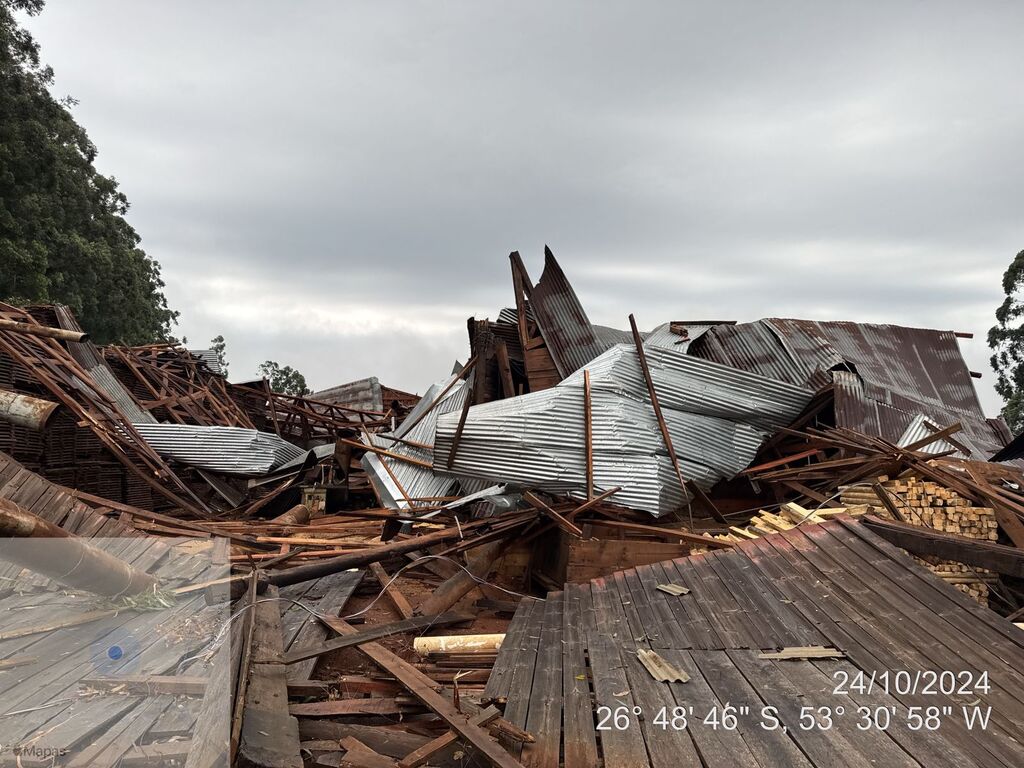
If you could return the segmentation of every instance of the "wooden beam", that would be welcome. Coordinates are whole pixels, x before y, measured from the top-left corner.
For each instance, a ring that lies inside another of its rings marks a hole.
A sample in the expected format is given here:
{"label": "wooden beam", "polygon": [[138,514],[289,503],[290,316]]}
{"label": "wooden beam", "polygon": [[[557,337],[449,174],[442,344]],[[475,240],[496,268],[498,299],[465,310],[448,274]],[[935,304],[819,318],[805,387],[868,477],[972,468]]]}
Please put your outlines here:
{"label": "wooden beam", "polygon": [[[454,731],[449,731],[415,750],[403,758],[398,764],[398,768],[418,768],[428,762],[434,755],[455,743],[459,737]],[[479,726],[485,726],[500,716],[500,712],[492,706],[482,711],[471,720],[473,724]]]}
{"label": "wooden beam", "polygon": [[[326,642],[319,646],[297,649],[280,655],[280,662],[286,665],[316,657],[326,653],[345,648],[356,646],[391,635],[435,627],[445,626],[473,621],[473,616],[456,612],[451,612],[440,615],[420,616],[393,623],[368,627],[349,635]],[[330,621],[323,620],[329,626],[333,626]]]}
{"label": "wooden beam", "polygon": [[497,363],[502,390],[504,398],[514,397],[516,395],[507,346],[503,339],[497,339],[495,346]]}
{"label": "wooden beam", "polygon": [[485,579],[495,563],[504,552],[509,540],[499,540],[483,545],[478,551],[476,564],[471,566],[468,571],[460,569],[452,576],[436,588],[416,609],[416,614],[435,615],[450,608],[479,584],[478,579]]}
{"label": "wooden beam", "polygon": [[408,619],[412,617],[414,612],[410,603],[398,588],[396,583],[392,579],[378,561],[368,565],[370,571],[384,590],[385,595],[398,615],[403,619]]}
{"label": "wooden beam", "polygon": [[[522,764],[502,748],[484,728],[472,722],[471,717],[461,712],[446,698],[435,690],[436,683],[413,666],[379,644],[370,642],[359,646],[359,650],[404,685],[408,691],[443,720],[463,739],[473,746],[484,758],[497,768],[523,768]],[[358,630],[340,619],[329,619],[325,622],[343,637],[358,634]]]}
{"label": "wooden beam", "polygon": [[641,368],[658,425],[662,434],[663,440],[681,488],[685,496],[688,489],[703,500],[707,504],[715,519],[724,524],[728,522],[706,494],[695,484],[689,483],[684,479],[666,422],[663,416],[657,394],[647,361],[641,337],[637,327],[634,315],[630,314],[629,319],[634,342]]}
{"label": "wooden beam", "polygon": [[297,720],[288,712],[286,668],[279,660],[282,651],[283,640],[280,607],[276,590],[271,590],[266,599],[255,601],[249,681],[245,693],[241,733],[238,751],[238,765],[247,768],[302,768]]}
{"label": "wooden beam", "polygon": [[659,538],[686,542],[714,548],[728,549],[733,547],[733,543],[728,541],[692,533],[692,532],[637,523],[601,519],[589,521],[592,526],[601,526],[649,534]]}
{"label": "wooden beam", "polygon": [[898,547],[920,556],[933,556],[958,562],[1010,576],[1024,578],[1024,550],[987,541],[974,539],[909,524],[881,519],[872,515],[865,515],[857,518],[867,529]]}
{"label": "wooden beam", "polygon": [[88,334],[80,331],[73,331],[45,326],[35,323],[25,323],[7,319],[0,319],[0,331],[8,331],[21,334],[58,339],[63,341],[80,342],[85,342],[89,340]]}
{"label": "wooden beam", "polygon": [[587,511],[603,501],[621,490],[621,487],[616,486],[608,490],[589,500],[578,507],[570,511],[564,516],[566,520],[571,520],[583,512]]}
{"label": "wooden beam", "polygon": [[583,538],[583,533],[581,529],[568,519],[564,517],[554,510],[542,500],[534,494],[530,492],[524,492],[523,497],[526,501],[542,512],[546,516],[550,518],[560,529],[570,534],[579,538]]}

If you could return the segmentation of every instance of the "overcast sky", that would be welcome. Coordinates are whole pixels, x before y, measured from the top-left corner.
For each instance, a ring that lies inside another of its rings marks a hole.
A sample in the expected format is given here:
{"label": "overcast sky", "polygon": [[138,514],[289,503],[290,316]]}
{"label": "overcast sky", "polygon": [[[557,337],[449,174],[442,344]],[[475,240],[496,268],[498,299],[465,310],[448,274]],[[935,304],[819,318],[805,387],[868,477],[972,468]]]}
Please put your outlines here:
{"label": "overcast sky", "polygon": [[644,328],[672,319],[754,319],[771,316],[887,322],[975,332],[962,346],[971,368],[985,374],[978,388],[987,411],[998,410],[984,337],[1001,297],[1000,274],[1024,243],[1024,98],[1024,3],[622,3],[160,2],[52,2],[30,25],[56,75],[55,95],[79,98],[75,113],[99,148],[98,168],[117,177],[133,206],[128,217],[163,270],[169,302],[182,313],[178,332],[199,346],[218,333],[226,336],[232,379],[246,378],[267,358],[298,367],[315,389],[374,374],[390,386],[421,392],[467,354],[465,318],[492,316],[512,301],[507,253],[519,249],[534,280],[540,277],[543,243],[550,244],[595,323],[624,327],[630,310]]}

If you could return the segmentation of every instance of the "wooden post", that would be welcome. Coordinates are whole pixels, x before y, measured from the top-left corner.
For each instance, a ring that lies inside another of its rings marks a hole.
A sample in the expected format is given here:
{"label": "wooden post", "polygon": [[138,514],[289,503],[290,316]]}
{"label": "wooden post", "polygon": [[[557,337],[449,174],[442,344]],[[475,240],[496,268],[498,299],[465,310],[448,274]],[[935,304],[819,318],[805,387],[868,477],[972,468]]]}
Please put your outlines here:
{"label": "wooden post", "polygon": [[507,346],[503,339],[498,339],[495,346],[499,375],[502,387],[502,393],[505,398],[513,397],[516,395]]}
{"label": "wooden post", "polygon": [[688,484],[682,474],[667,425],[664,419],[647,361],[642,342],[633,313],[629,318],[632,333],[642,371],[652,403],[653,409],[668,453],[682,490],[685,495],[688,488],[692,489],[696,495],[700,496],[709,506],[713,516],[718,521],[727,524],[727,521],[703,491],[694,484]]}
{"label": "wooden post", "polygon": [[52,338],[64,341],[84,342],[89,340],[89,334],[45,326],[33,323],[24,323],[7,319],[0,319],[0,331],[9,331],[22,334]]}

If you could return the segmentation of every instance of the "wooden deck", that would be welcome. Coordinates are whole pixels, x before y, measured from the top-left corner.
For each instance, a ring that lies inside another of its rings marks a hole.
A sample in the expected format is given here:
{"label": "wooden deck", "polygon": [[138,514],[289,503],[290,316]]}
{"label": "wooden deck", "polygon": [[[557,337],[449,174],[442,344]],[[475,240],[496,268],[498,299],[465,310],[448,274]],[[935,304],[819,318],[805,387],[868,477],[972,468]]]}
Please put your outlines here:
{"label": "wooden deck", "polygon": [[[837,520],[743,543],[731,552],[721,551],[633,569],[549,594],[547,601],[524,601],[512,622],[484,696],[504,706],[506,718],[536,734],[537,742],[523,746],[520,757],[526,766],[588,768],[602,759],[606,768],[652,765],[661,768],[684,766],[857,766],[1021,766],[1024,756],[1024,633],[913,563],[909,557],[850,520]],[[888,670],[988,672],[991,691],[947,695],[882,689],[880,682],[867,689],[835,694],[836,676],[878,675]],[[847,653],[844,659],[773,661],[758,658],[760,651],[814,645],[835,647]],[[659,683],[638,660],[637,649],[650,649],[690,677],[688,682]],[[953,707],[936,731],[908,728],[909,707]],[[827,730],[822,712],[814,729],[800,729],[802,707],[829,707],[833,725]],[[965,727],[961,707],[992,709],[987,729]],[[858,729],[860,706],[889,721],[889,728]],[[784,728],[764,729],[764,707],[771,707]],[[684,585],[690,593],[676,597],[657,589],[658,584]],[[725,706],[734,706],[735,728],[724,727]],[[686,713],[686,727],[673,728],[672,716]],[[598,718],[607,718],[608,729],[597,730]],[[615,728],[614,712],[628,726]]]}

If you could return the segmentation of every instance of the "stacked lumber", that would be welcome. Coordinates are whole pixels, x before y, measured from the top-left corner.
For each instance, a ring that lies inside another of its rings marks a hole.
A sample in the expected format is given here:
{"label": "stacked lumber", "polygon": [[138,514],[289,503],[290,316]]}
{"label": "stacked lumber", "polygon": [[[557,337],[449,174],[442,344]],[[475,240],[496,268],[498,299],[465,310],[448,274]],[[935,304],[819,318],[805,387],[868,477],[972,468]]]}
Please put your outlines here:
{"label": "stacked lumber", "polygon": [[[975,506],[973,502],[954,491],[935,482],[912,475],[907,475],[891,480],[880,479],[880,485],[906,523],[974,539],[995,542],[998,538],[998,524],[992,507]],[[989,584],[997,579],[996,574],[991,571],[932,556],[915,556],[918,562],[984,605],[988,604]],[[843,503],[883,504],[874,488],[867,485],[843,487],[840,498]],[[873,508],[873,514],[879,514],[885,507]]]}
{"label": "stacked lumber", "polygon": [[[858,516],[871,512],[872,508],[868,504],[851,503],[847,506],[813,509],[809,509],[793,502],[788,502],[780,506],[777,513],[761,510],[744,526],[729,526],[729,533],[716,535],[716,539],[724,541],[740,542],[746,539],[755,539],[761,536],[788,530],[800,525],[821,523],[828,519],[841,515]],[[697,552],[696,548],[691,550],[691,555]]]}

